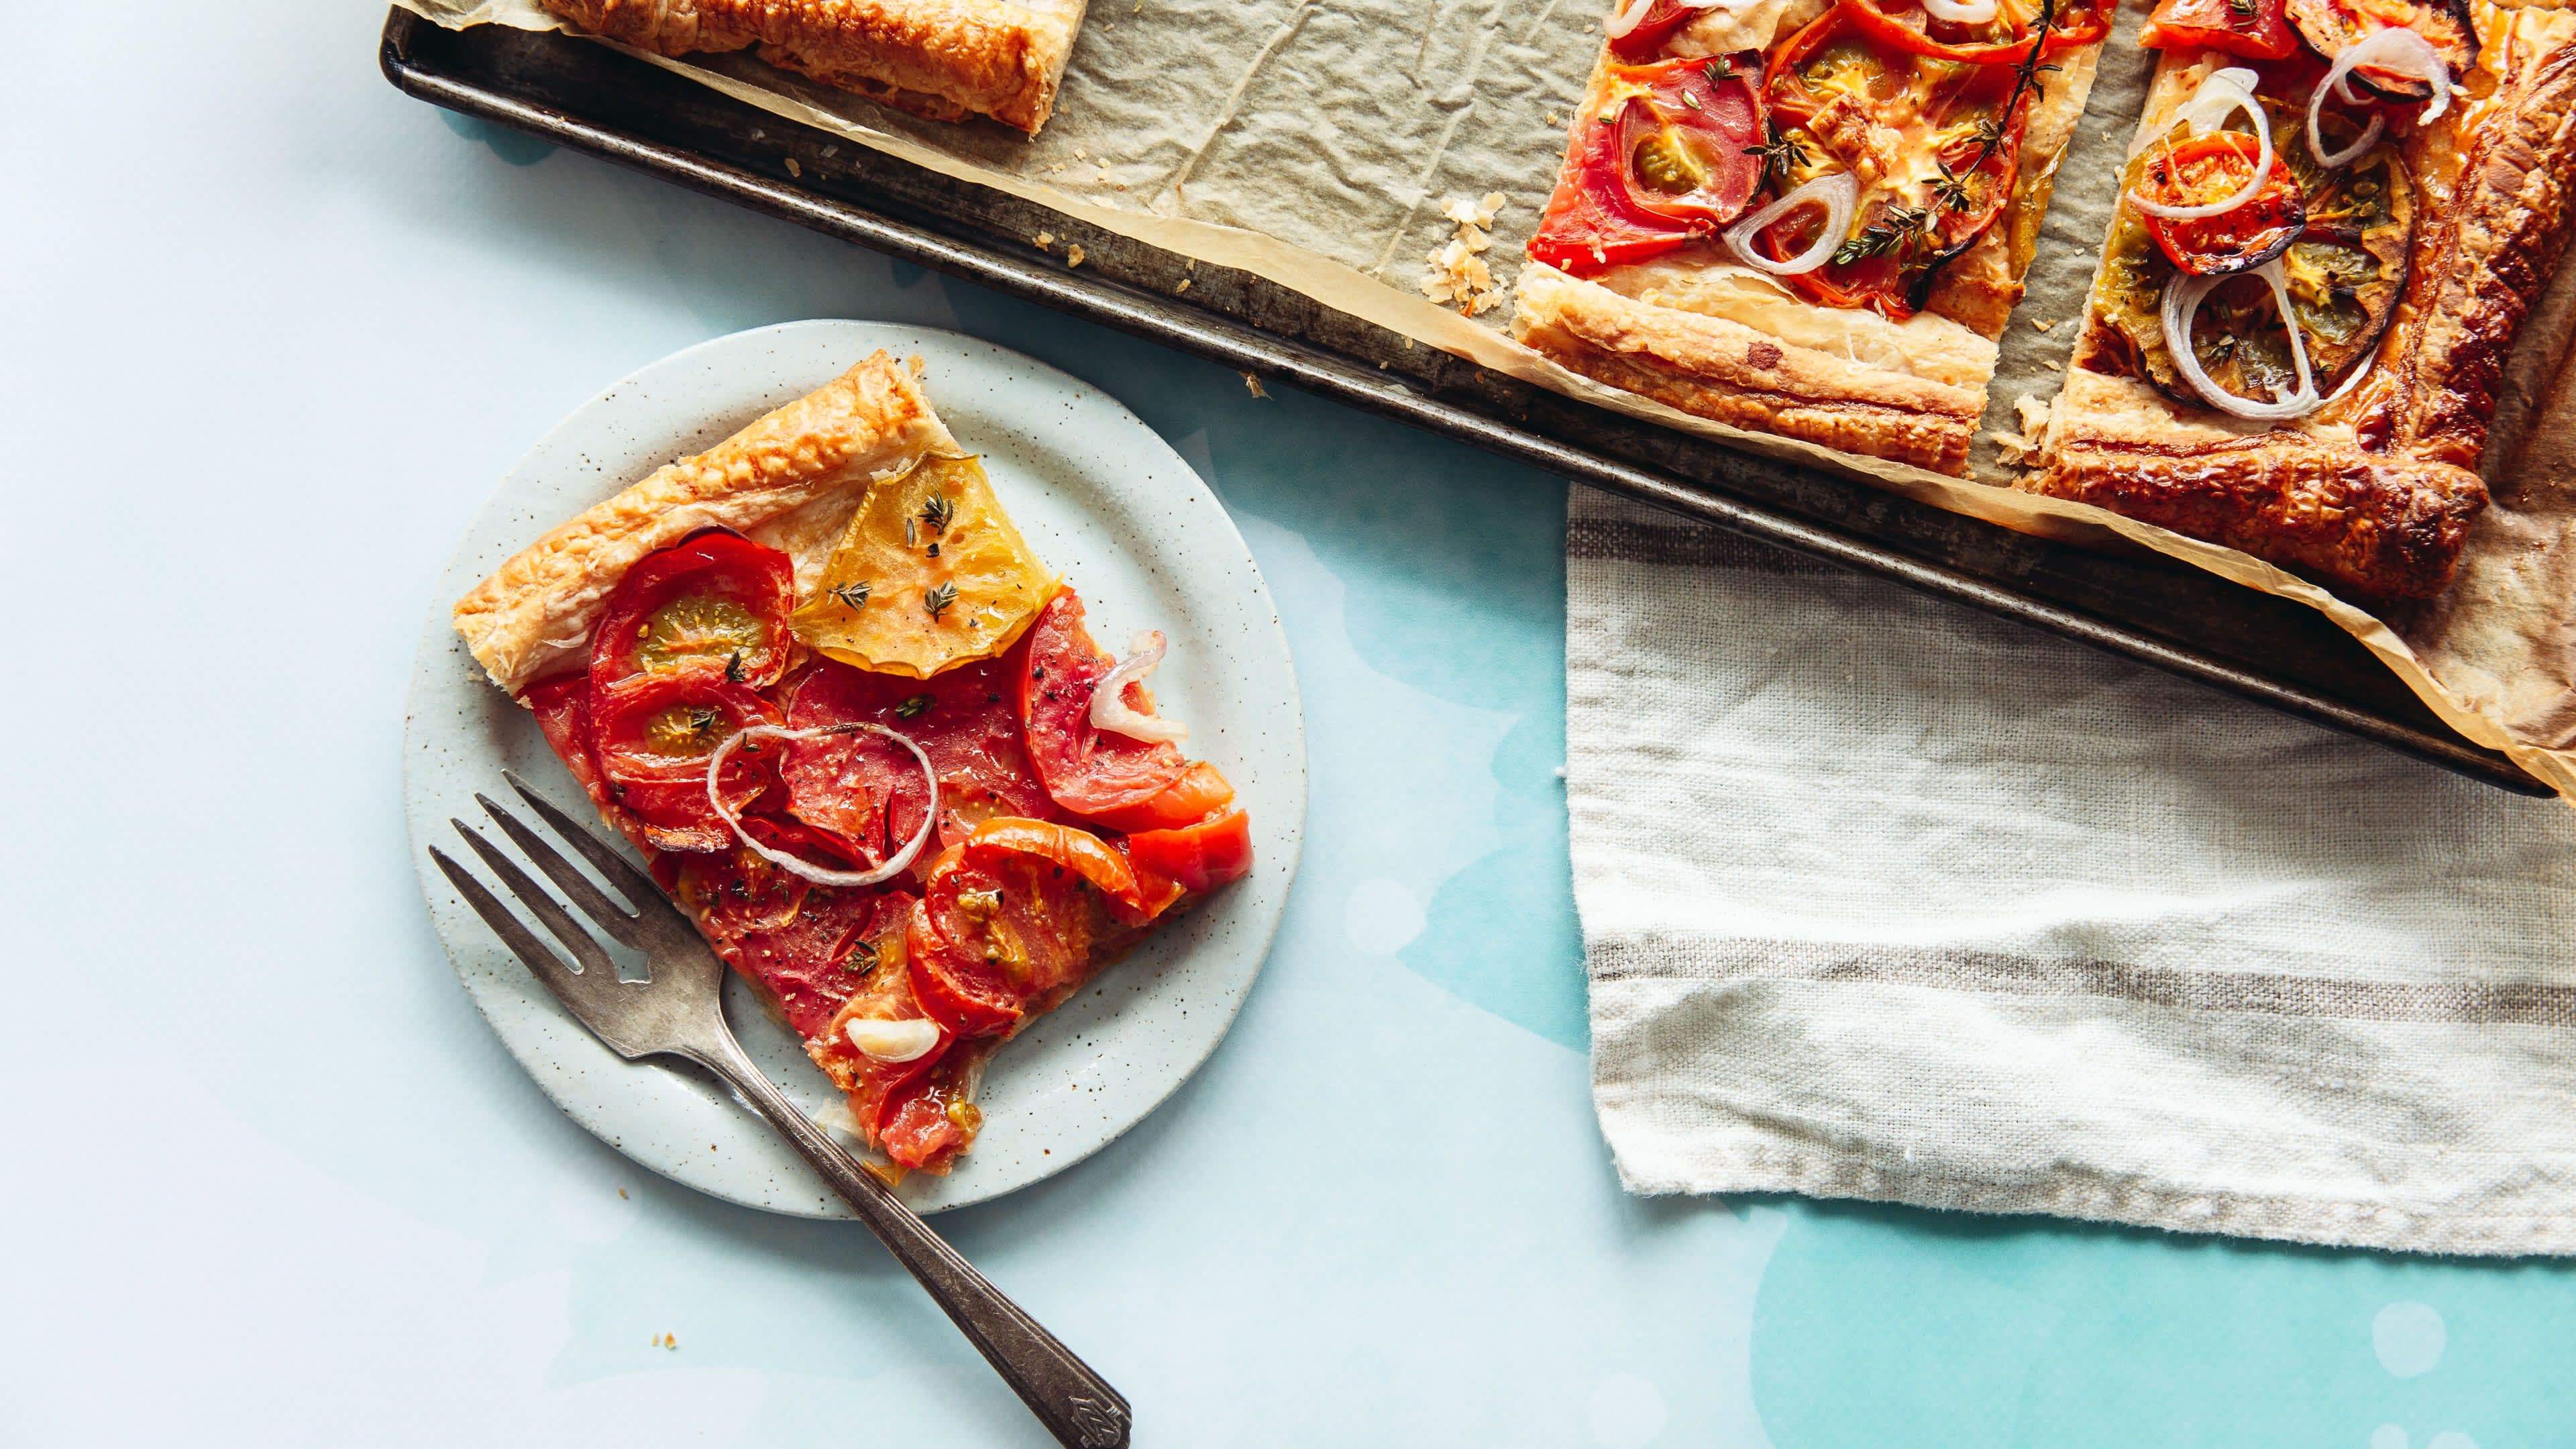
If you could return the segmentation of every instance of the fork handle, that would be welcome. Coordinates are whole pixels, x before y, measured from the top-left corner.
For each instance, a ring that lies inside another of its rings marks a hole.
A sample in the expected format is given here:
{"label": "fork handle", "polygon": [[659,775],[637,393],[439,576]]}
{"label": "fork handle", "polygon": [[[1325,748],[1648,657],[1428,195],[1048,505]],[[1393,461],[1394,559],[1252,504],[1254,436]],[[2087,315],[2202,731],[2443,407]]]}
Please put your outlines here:
{"label": "fork handle", "polygon": [[1127,1449],[1132,1414],[1126,1400],[1098,1374],[990,1282],[761,1072],[727,1034],[713,1049],[691,1050],[685,1054],[727,1080],[790,1141],[909,1271],[1060,1443],[1075,1449]]}

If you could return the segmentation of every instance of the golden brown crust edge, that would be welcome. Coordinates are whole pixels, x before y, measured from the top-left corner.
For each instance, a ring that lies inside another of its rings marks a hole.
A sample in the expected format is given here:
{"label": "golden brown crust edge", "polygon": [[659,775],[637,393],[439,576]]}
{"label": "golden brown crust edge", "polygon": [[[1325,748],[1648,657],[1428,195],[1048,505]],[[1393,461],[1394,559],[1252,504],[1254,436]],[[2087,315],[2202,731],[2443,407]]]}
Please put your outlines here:
{"label": "golden brown crust edge", "polygon": [[527,683],[580,659],[600,608],[631,566],[648,554],[709,526],[731,528],[781,548],[796,558],[800,585],[816,572],[873,479],[906,469],[925,454],[959,452],[908,368],[881,350],[815,392],[772,411],[704,453],[675,461],[544,535],[459,600],[452,613],[456,629],[496,683],[515,696]]}
{"label": "golden brown crust edge", "polygon": [[[2316,576],[2375,599],[2428,597],[2448,587],[2471,523],[2488,501],[2477,474],[2450,463],[2368,453],[2344,435],[2234,431],[2173,424],[2144,382],[2077,373],[2066,397],[2092,425],[2059,426],[2051,468],[2018,486],[2030,491],[2095,505]],[[2130,427],[2104,425],[2125,415]]]}
{"label": "golden brown crust edge", "polygon": [[2416,257],[2418,281],[2411,287],[2417,320],[2401,355],[2391,450],[2475,468],[2501,395],[2505,362],[2519,330],[2548,284],[2567,248],[2571,219],[2569,185],[2576,176],[2576,43],[2555,49],[2515,82],[2522,93],[2504,123],[2487,126],[2474,138],[2441,228]]}
{"label": "golden brown crust edge", "polygon": [[1083,0],[1020,4],[1004,0],[543,0],[549,9],[595,34],[667,57],[757,47],[761,60],[933,119],[954,120],[976,112],[1034,135],[1048,119],[1083,13]]}
{"label": "golden brown crust edge", "polygon": [[1518,278],[1515,330],[1521,341],[1575,372],[1723,424],[1964,475],[1971,440],[1985,403],[1983,388],[1969,389],[1862,364],[1790,344],[1739,322],[1640,301],[1533,261]]}
{"label": "golden brown crust edge", "polygon": [[2513,338],[2565,251],[2570,226],[2569,173],[2576,165],[2576,47],[2560,47],[2514,82],[2521,95],[2473,140],[2451,203],[2417,252],[2410,297],[2414,318],[2381,360],[2394,382],[2384,450],[2364,448],[2349,427],[2249,432],[2182,416],[2139,382],[2073,373],[2053,426],[2051,466],[2017,485],[2029,491],[2086,502],[2255,555],[2371,599],[2427,598],[2450,587],[2472,521],[2489,500],[2475,472]]}

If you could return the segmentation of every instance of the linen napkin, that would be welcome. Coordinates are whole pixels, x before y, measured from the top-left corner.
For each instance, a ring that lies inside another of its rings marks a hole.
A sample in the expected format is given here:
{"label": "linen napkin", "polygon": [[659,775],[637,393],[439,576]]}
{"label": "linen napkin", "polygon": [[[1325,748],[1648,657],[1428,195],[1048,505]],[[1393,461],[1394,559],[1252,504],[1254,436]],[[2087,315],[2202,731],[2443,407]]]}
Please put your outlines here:
{"label": "linen napkin", "polygon": [[1778,1191],[2445,1254],[2576,1253],[2576,810],[2502,791],[2061,639],[1577,487],[1570,501],[1567,547],[1568,781],[1574,878],[1588,961],[1595,1103],[1624,1184],[1637,1193]]}

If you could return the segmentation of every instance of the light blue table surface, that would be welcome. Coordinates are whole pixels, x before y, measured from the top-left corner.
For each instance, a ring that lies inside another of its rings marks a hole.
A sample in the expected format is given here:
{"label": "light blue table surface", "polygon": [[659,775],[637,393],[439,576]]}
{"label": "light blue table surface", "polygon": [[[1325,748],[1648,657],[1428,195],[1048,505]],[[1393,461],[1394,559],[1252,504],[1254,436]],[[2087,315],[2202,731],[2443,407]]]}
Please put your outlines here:
{"label": "light blue table surface", "polygon": [[1257,401],[1234,374],[428,109],[377,78],[368,4],[10,6],[13,74],[0,99],[0,415],[7,423],[0,590],[8,609],[7,999],[0,1042],[0,1444],[1031,1444],[1035,1426],[865,1232],[728,1207],[643,1173],[560,1117],[484,1029],[428,930],[402,829],[398,749],[412,644],[450,547],[504,469],[561,415],[621,373],[703,338],[779,320],[842,315],[948,326],[1022,349],[1105,387],[1175,443],[1233,510],[1281,604],[1307,703],[1314,794],[1303,870],[1272,960],[1228,1041],[1187,1089],[1112,1149],[1043,1186],[941,1220],[960,1247],[1125,1389],[1150,1445],[2295,1445],[2435,1449],[2576,1443],[2576,1280],[2561,1266],[2441,1263],[1801,1201],[1630,1200],[1619,1192],[1591,1113],[1562,793],[1562,484],[1285,390]]}

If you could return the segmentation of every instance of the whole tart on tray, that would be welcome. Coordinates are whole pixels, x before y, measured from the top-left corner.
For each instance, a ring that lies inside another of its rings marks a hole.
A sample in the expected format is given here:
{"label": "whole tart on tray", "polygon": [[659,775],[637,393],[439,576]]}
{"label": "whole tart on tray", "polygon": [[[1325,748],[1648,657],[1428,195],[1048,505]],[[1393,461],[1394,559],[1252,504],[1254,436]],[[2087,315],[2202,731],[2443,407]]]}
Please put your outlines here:
{"label": "whole tart on tray", "polygon": [[2576,11],[2443,0],[2163,0],[2142,38],[2161,53],[2067,382],[2051,413],[2044,468],[2022,487],[2092,504],[2242,550],[2368,600],[2428,598],[2447,588],[2487,491],[2477,472],[2510,348],[2566,249],[2576,168]]}
{"label": "whole tart on tray", "polygon": [[1157,715],[1143,681],[1166,648],[1160,634],[1141,634],[1122,664],[1091,641],[1079,595],[1039,562],[906,367],[881,350],[816,392],[776,409],[704,453],[675,461],[553,530],[500,567],[454,606],[454,624],[494,682],[536,713],[547,740],[604,817],[644,854],[656,879],[847,1096],[856,1131],[900,1168],[946,1172],[977,1135],[976,1083],[994,1051],[1193,901],[1250,870],[1249,823],[1221,772],[1180,752],[1186,729]]}

